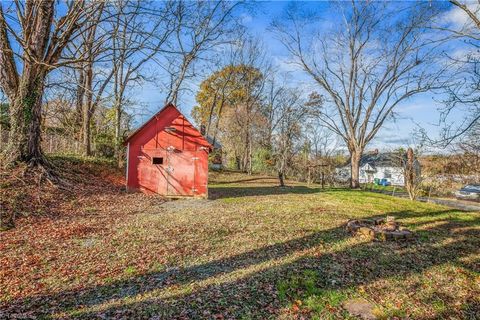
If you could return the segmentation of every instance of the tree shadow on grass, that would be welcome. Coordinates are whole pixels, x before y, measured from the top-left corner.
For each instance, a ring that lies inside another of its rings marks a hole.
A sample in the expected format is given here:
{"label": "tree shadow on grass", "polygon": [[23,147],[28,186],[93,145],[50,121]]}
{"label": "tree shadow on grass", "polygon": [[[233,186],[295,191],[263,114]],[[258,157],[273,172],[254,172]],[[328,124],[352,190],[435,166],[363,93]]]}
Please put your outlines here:
{"label": "tree shadow on grass", "polygon": [[260,183],[265,183],[272,184],[272,181],[276,180],[275,178],[262,176],[260,177],[245,178],[241,179],[224,181],[219,181],[213,180],[215,179],[210,180],[210,183],[218,185],[223,185],[234,184],[243,183],[241,184],[253,182]]}
{"label": "tree shadow on grass", "polygon": [[368,198],[388,199],[388,195],[373,193],[359,189],[350,189],[343,187],[330,187],[322,188],[316,184],[309,187],[304,185],[288,185],[284,187],[268,185],[263,186],[255,185],[246,187],[244,186],[237,186],[233,185],[228,187],[224,187],[225,184],[221,184],[209,186],[209,199],[215,200],[225,198],[234,198],[249,197],[275,195],[296,194],[300,194],[304,195],[306,194],[327,193],[325,194],[333,193],[344,192],[346,196],[350,195],[352,193],[368,193]]}
{"label": "tree shadow on grass", "polygon": [[[323,189],[317,185],[308,186],[300,185],[296,182],[287,181],[286,186],[282,187],[278,184],[278,180],[275,178],[264,176],[259,177],[245,178],[236,180],[220,181],[211,180],[209,188],[209,199],[234,198],[254,196],[279,195],[290,194],[312,194],[327,190],[332,191],[338,190],[336,188],[329,188]],[[337,188],[340,190],[345,190],[345,188]]]}
{"label": "tree shadow on grass", "polygon": [[[480,241],[479,230],[471,228],[480,226],[480,217],[464,220],[447,217],[437,224],[418,231],[418,239],[408,244],[369,242],[357,242],[350,246],[331,251],[329,249],[351,236],[340,227],[314,232],[304,237],[267,246],[237,255],[182,269],[176,269],[139,275],[129,279],[80,290],[75,290],[15,300],[0,305],[0,315],[10,316],[16,313],[30,312],[31,316],[51,316],[56,313],[66,312],[81,318],[127,318],[131,319],[158,318],[213,318],[217,314],[221,314],[226,318],[268,318],[277,313],[286,303],[278,299],[277,288],[278,282],[308,270],[315,270],[319,276],[314,285],[322,289],[339,291],[380,280],[387,280],[392,277],[403,277],[422,272],[434,266],[450,263],[474,272],[480,272],[480,264],[473,262],[465,262],[464,257],[479,253]],[[238,275],[231,280],[213,281],[201,286],[201,280],[209,280],[267,262],[286,257],[310,249],[307,255],[300,254],[291,261],[270,266],[242,276]],[[436,213],[412,214],[404,211],[387,213],[400,219],[412,217],[416,218],[447,214],[452,210],[444,210]],[[184,285],[191,285],[189,289],[181,292],[174,291]],[[169,296],[159,297],[157,292],[172,292]]]}
{"label": "tree shadow on grass", "polygon": [[231,198],[251,197],[260,196],[276,195],[295,194],[313,194],[323,192],[327,192],[346,191],[346,189],[342,188],[337,189],[333,188],[323,189],[319,187],[312,187],[293,185],[295,186],[288,186],[284,187],[276,186],[262,186],[240,187],[235,186],[229,187],[216,187],[218,186],[209,187],[209,199],[216,200],[214,199]]}

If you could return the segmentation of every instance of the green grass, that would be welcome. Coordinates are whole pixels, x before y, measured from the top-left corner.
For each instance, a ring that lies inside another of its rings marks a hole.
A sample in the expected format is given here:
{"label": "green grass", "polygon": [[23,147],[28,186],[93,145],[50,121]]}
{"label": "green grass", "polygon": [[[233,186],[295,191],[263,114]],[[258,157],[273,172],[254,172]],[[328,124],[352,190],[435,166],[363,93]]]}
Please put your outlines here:
{"label": "green grass", "polygon": [[[381,318],[439,319],[444,318],[474,318],[480,313],[480,213],[467,213],[432,204],[415,202],[360,190],[327,189],[295,183],[286,188],[279,188],[275,179],[262,176],[246,176],[236,173],[214,174],[210,177],[210,200],[181,200],[164,203],[155,197],[138,194],[113,193],[106,196],[95,192],[77,200],[74,207],[85,209],[83,214],[71,214],[35,223],[22,223],[15,229],[3,235],[0,279],[0,314],[11,316],[29,312],[37,317],[58,318],[207,318],[264,319],[273,318],[354,319],[343,307],[344,302],[355,297],[365,299],[374,304],[376,313]],[[415,232],[415,239],[407,243],[370,242],[346,233],[343,226],[349,219],[381,217],[394,216],[404,226]]]}
{"label": "green grass", "polygon": [[288,279],[279,281],[277,286],[279,299],[291,309],[298,310],[302,309],[315,318],[327,319],[336,311],[341,313],[341,304],[353,295],[352,289],[322,289],[319,285],[319,281],[322,276],[320,272],[315,270],[305,270],[301,273],[293,276]]}
{"label": "green grass", "polygon": [[405,188],[400,186],[391,185],[385,186],[381,185],[377,185],[373,183],[366,183],[361,185],[361,188],[367,190],[372,190],[388,192],[406,192]]}

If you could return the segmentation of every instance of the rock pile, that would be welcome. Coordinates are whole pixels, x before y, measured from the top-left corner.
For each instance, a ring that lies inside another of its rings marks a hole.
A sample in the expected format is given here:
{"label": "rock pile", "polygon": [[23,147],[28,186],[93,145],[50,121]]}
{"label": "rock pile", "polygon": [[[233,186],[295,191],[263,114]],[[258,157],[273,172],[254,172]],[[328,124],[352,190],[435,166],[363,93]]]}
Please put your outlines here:
{"label": "rock pile", "polygon": [[413,238],[413,233],[409,230],[402,227],[396,222],[394,217],[389,216],[385,218],[369,219],[349,220],[346,225],[346,230],[351,233],[356,235],[360,235],[368,238],[372,240],[385,241],[398,241],[407,240]]}

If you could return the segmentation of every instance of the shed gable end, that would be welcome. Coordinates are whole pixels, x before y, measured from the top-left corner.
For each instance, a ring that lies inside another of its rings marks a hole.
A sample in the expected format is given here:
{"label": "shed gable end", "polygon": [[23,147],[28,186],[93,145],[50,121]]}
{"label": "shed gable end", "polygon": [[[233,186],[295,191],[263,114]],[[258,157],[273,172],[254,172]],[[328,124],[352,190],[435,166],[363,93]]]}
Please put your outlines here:
{"label": "shed gable end", "polygon": [[148,121],[127,140],[130,145],[138,145],[146,149],[165,149],[172,146],[178,150],[199,150],[201,147],[210,148],[210,144],[192,124],[172,104],[163,109]]}

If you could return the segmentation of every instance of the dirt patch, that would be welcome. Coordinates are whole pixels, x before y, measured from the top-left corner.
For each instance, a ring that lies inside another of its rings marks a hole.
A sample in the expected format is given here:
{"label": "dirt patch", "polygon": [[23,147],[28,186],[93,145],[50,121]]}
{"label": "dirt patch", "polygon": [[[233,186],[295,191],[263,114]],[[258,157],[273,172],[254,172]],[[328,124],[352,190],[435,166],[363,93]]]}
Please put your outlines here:
{"label": "dirt patch", "polygon": [[181,199],[171,200],[167,201],[158,207],[168,211],[189,210],[193,209],[196,210],[201,210],[216,207],[220,204],[216,201],[207,199],[190,199]]}
{"label": "dirt patch", "polygon": [[370,320],[377,319],[376,315],[374,313],[375,306],[371,303],[368,301],[364,299],[353,299],[346,301],[344,304],[344,308],[351,314],[355,316],[357,316],[363,319]]}

